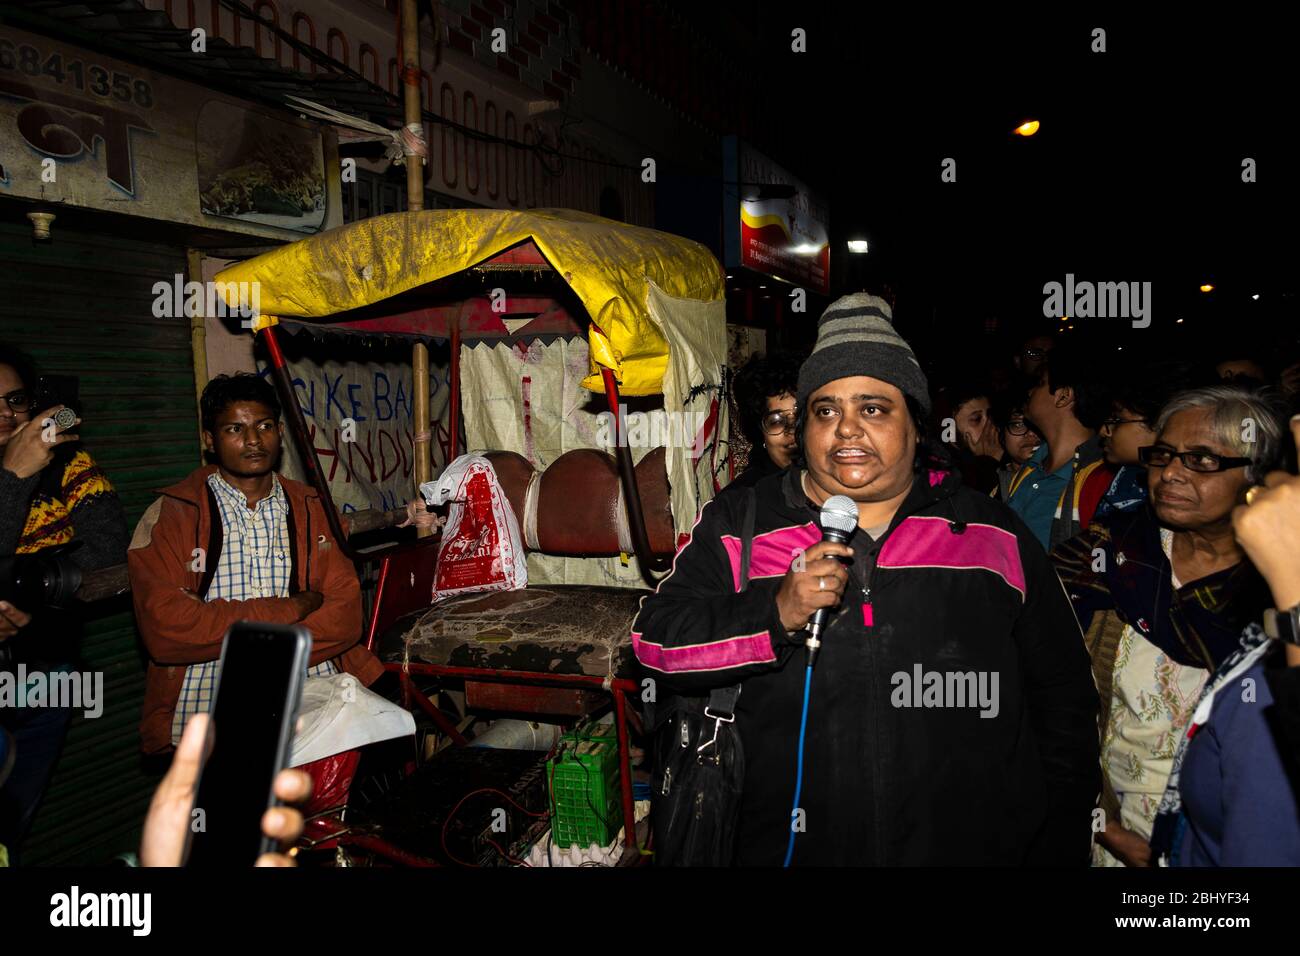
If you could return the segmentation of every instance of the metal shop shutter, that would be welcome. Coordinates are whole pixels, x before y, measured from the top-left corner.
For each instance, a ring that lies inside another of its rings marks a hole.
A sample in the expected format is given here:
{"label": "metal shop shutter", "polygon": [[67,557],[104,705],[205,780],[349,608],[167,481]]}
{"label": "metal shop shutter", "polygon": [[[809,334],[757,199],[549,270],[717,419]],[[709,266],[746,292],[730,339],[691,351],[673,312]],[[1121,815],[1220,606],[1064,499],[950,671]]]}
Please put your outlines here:
{"label": "metal shop shutter", "polygon": [[[183,249],[60,229],[56,221],[51,243],[35,245],[28,225],[0,222],[0,338],[28,350],[46,373],[79,375],[83,423],[80,433],[89,452],[107,472],[123,501],[129,531],[154,497],[154,489],[178,480],[199,464],[195,396],[188,319],[154,317],[152,285],[186,271]],[[104,673],[104,711],[97,720],[74,716],[62,757],[23,852],[24,865],[97,864],[138,846],[140,825],[158,777],[141,766],[138,727],[143,695],[145,657],[134,624],[129,595],[91,606],[82,655],[84,668]]]}

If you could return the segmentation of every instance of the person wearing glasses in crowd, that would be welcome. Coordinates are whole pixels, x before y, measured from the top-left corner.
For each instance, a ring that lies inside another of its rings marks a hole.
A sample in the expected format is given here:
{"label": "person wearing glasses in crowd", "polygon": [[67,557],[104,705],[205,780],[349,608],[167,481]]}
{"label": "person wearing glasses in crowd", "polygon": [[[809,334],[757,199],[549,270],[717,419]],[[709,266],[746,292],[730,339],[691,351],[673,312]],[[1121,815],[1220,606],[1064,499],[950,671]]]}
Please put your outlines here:
{"label": "person wearing glasses in crowd", "polygon": [[[1240,643],[1205,684],[1187,732],[1183,733],[1153,831],[1152,854],[1174,866],[1300,866],[1300,801],[1296,796],[1300,775],[1300,561],[1300,477],[1278,469],[1247,490],[1244,502],[1233,510],[1233,526],[1238,542],[1269,585],[1273,606],[1265,611],[1262,622],[1251,622],[1241,636]],[[1291,418],[1292,448],[1300,441],[1300,415]]]}
{"label": "person wearing glasses in crowd", "polygon": [[[35,391],[39,375],[31,358],[13,346],[0,345],[0,557],[31,554],[54,547],[72,545],[67,558],[85,572],[125,562],[127,531],[122,507],[111,482],[80,443],[74,429],[55,430],[51,419],[63,406],[38,407]],[[0,790],[0,845],[7,847],[11,864],[16,863],[20,843],[28,832],[59,755],[72,713],[68,707],[20,707],[0,708],[0,724],[11,734],[14,766]],[[78,652],[81,622],[69,613],[31,607],[21,608],[0,600],[0,668],[24,667],[29,680],[47,681],[46,673],[71,670]]]}
{"label": "person wearing glasses in crowd", "polygon": [[1150,866],[1153,824],[1173,768],[1174,757],[1208,676],[1237,649],[1243,629],[1272,604],[1265,581],[1248,559],[1233,532],[1232,513],[1281,455],[1282,420],[1269,399],[1236,386],[1213,386],[1181,392],[1166,405],[1154,423],[1155,441],[1138,449],[1138,459],[1146,467],[1150,504],[1108,514],[1086,532],[1056,548],[1051,555],[1083,629],[1102,703],[1100,724],[1104,786],[1101,805],[1105,823],[1094,850],[1094,865]]}
{"label": "person wearing glasses in crowd", "polygon": [[742,433],[751,444],[749,464],[727,487],[743,488],[752,486],[763,477],[783,470],[791,464],[798,447],[795,431],[796,409],[795,395],[802,356],[780,352],[775,352],[749,360],[736,376],[733,391]]}
{"label": "person wearing glasses in crowd", "polygon": [[1005,393],[995,397],[990,409],[990,415],[998,432],[1003,454],[997,471],[998,487],[990,494],[1005,501],[1008,486],[1017,472],[1033,455],[1042,443],[1042,438],[1025,417],[1023,403],[1016,403],[1009,394]]}
{"label": "person wearing glasses in crowd", "polygon": [[1094,521],[1116,511],[1126,511],[1143,505],[1147,499],[1147,476],[1138,454],[1140,448],[1154,444],[1156,437],[1155,422],[1161,410],[1175,394],[1201,384],[1212,384],[1208,372],[1201,374],[1189,363],[1178,360],[1138,365],[1126,362],[1109,387],[1109,411],[1099,430],[1102,452],[1111,470],[1107,471],[1110,481],[1102,493],[1093,514]]}

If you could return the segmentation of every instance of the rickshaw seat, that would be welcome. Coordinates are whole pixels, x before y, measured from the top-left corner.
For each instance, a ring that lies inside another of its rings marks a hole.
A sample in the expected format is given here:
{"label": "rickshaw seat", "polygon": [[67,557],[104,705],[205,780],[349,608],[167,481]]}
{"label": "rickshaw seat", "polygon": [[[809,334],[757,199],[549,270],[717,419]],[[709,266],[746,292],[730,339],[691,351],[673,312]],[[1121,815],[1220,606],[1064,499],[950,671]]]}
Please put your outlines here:
{"label": "rickshaw seat", "polygon": [[629,633],[646,590],[604,587],[548,585],[518,590],[459,595],[401,617],[382,635],[376,652],[385,663],[418,663],[524,672],[631,678],[636,672]]}
{"label": "rickshaw seat", "polygon": [[[492,463],[502,490],[513,509],[528,549],[548,554],[591,557],[610,556],[633,551],[616,461],[610,453],[596,449],[573,449],[559,456],[539,473],[525,457],[511,451],[491,451],[482,453]],[[677,547],[663,447],[649,451],[634,468],[651,553],[660,557],[671,557]],[[528,497],[530,482],[537,481],[532,529],[533,543],[529,543]]]}

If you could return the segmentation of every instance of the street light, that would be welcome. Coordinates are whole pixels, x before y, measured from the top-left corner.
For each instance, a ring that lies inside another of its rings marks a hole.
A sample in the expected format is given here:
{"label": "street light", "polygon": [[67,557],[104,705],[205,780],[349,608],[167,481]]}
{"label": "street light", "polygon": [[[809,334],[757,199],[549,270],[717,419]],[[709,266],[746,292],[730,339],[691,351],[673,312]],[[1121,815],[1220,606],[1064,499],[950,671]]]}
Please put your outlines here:
{"label": "street light", "polygon": [[1013,134],[1025,137],[1029,137],[1035,135],[1038,131],[1040,127],[1040,122],[1036,120],[1029,120],[1014,129]]}
{"label": "street light", "polygon": [[1201,293],[1207,293],[1212,292],[1215,288],[1213,284],[1206,283],[1199,286]]}
{"label": "street light", "polygon": [[869,247],[868,239],[852,239],[847,242],[848,249],[851,254],[864,254],[868,253]]}

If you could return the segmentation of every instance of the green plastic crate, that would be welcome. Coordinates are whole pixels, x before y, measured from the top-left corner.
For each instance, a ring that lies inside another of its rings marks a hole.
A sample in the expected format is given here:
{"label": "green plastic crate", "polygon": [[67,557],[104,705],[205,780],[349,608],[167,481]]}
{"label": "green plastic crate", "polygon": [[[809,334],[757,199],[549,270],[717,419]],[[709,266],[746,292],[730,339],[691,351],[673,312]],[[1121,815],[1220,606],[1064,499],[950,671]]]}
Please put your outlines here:
{"label": "green plastic crate", "polygon": [[561,739],[561,752],[546,764],[551,791],[552,812],[552,834],[555,847],[566,848],[575,844],[584,847],[594,844],[607,847],[614,840],[622,823],[620,800],[617,736],[613,725],[597,724],[564,734]]}

